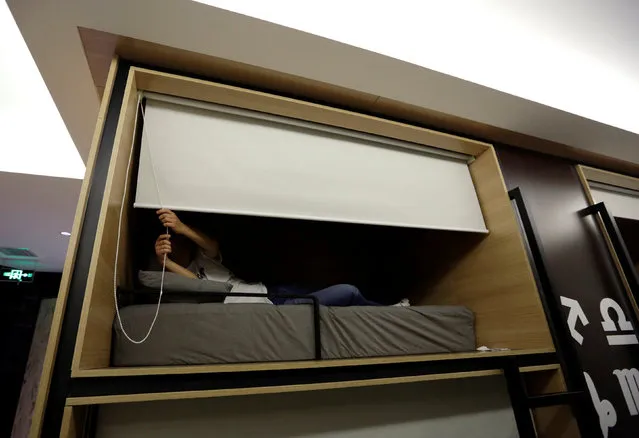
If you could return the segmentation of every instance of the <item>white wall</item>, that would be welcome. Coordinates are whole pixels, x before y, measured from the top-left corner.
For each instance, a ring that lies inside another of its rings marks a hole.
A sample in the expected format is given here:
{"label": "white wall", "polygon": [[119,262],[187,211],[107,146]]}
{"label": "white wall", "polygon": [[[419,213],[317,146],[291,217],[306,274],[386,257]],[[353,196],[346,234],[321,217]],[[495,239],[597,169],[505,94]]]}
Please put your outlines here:
{"label": "white wall", "polygon": [[428,438],[433,437],[514,438],[518,436],[503,377],[494,377],[340,390],[211,399],[108,405],[99,408],[97,438],[119,438],[138,437],[169,438],[229,437],[256,438],[295,437],[368,438]]}

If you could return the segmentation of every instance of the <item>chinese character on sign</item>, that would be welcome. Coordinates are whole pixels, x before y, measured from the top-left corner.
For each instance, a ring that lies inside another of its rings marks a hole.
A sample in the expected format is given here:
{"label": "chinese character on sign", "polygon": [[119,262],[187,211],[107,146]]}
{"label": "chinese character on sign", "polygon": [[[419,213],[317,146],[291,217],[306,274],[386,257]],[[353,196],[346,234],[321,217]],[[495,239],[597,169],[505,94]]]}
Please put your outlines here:
{"label": "chinese character on sign", "polygon": [[16,280],[21,281],[22,279],[22,270],[15,270],[15,269],[11,271],[8,274],[10,280]]}
{"label": "chinese character on sign", "polygon": [[639,370],[634,368],[630,369],[613,370],[613,374],[618,378],[630,415],[635,416],[639,414]]}
{"label": "chinese character on sign", "polygon": [[[622,345],[637,344],[638,340],[631,322],[627,318],[620,305],[612,299],[608,298],[603,298],[600,303],[600,311],[602,318],[602,326],[605,332],[615,332],[619,331],[628,333],[622,334],[610,334],[606,336],[609,345]],[[616,317],[616,322],[611,317],[609,311],[613,310]]]}
{"label": "chinese character on sign", "polygon": [[[621,306],[614,300],[610,298],[603,298],[600,303],[600,312],[602,319],[602,328],[607,333],[606,338],[609,345],[631,345],[639,343],[632,324],[627,318]],[[561,304],[569,309],[567,321],[568,327],[571,335],[576,342],[582,345],[584,341],[584,337],[577,329],[577,323],[580,322],[583,327],[589,324],[588,318],[577,300],[561,296],[560,298]],[[615,317],[611,317],[611,310]]]}
{"label": "chinese character on sign", "polygon": [[[618,302],[610,298],[605,298],[600,301],[599,309],[601,318],[601,324],[607,344],[612,347],[632,345],[639,344],[639,340],[632,322],[628,318],[623,309]],[[612,374],[616,377],[631,417],[639,415],[639,370],[635,368],[613,369]],[[594,406],[599,417],[600,426],[604,438],[608,438],[608,432],[617,424],[617,411],[611,402],[600,396],[590,375],[584,371],[584,378]],[[587,341],[579,330],[583,330],[589,323],[587,316],[580,304],[577,300],[560,296],[560,303],[569,310],[566,321],[570,333],[575,342],[582,346]]]}
{"label": "chinese character on sign", "polygon": [[26,279],[30,279],[33,278],[33,272],[26,272],[22,270],[18,269],[12,269],[2,274],[3,277],[7,277],[8,280],[11,280],[20,282]]}
{"label": "chinese character on sign", "polygon": [[592,379],[588,373],[584,372],[583,374],[594,406],[599,416],[600,427],[604,438],[607,438],[609,429],[615,426],[617,422],[617,414],[615,409],[611,402],[605,399],[599,397],[596,387]]}
{"label": "chinese character on sign", "polygon": [[562,305],[569,308],[569,313],[567,321],[569,328],[571,336],[581,345],[583,342],[583,336],[577,331],[576,326],[579,320],[583,326],[590,324],[585,314],[578,301],[573,299],[568,298],[560,295],[560,300]]}

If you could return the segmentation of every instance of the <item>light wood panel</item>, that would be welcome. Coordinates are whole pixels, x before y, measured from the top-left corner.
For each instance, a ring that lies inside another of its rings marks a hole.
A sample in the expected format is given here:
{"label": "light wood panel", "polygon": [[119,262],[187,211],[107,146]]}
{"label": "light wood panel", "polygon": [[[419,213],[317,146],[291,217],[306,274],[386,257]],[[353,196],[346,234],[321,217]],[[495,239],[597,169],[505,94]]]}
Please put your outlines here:
{"label": "light wood panel", "polygon": [[[267,394],[312,391],[350,388],[431,381],[480,377],[503,374],[501,370],[482,370],[480,371],[462,372],[439,374],[372,379],[322,383],[245,388],[180,392],[146,393],[123,395],[67,398],[67,405],[72,406],[153,401],[221,397]],[[527,373],[538,371],[535,367],[522,367],[521,371]],[[548,367],[543,365],[544,369]]]}
{"label": "light wood panel", "polygon": [[[55,309],[52,321],[50,334],[43,363],[42,373],[33,412],[29,438],[36,438],[40,436],[45,406],[47,401],[52,373],[58,346],[61,329],[71,280],[75,264],[80,235],[82,228],[90,187],[107,111],[109,98],[105,98],[101,104],[88,158],[83,182],[81,188],[68,247]],[[111,61],[104,95],[110,97],[119,61],[115,58]]]}
{"label": "light wood panel", "polygon": [[[134,376],[139,375],[184,374],[201,373],[215,373],[304,369],[331,367],[374,365],[397,363],[407,363],[425,361],[438,361],[494,357],[507,357],[525,354],[536,354],[553,353],[554,349],[533,349],[526,350],[456,353],[432,354],[349,359],[310,361],[267,362],[259,363],[201,365],[171,366],[135,367],[107,368],[80,370],[75,373],[74,377]],[[548,367],[557,367],[552,364],[540,366],[544,369]],[[532,368],[526,368],[530,371],[541,370]]]}
{"label": "light wood panel", "polygon": [[[92,255],[85,294],[72,367],[72,373],[81,368],[96,368],[108,366],[110,359],[112,328],[115,310],[113,291],[113,274],[116,252],[119,215],[122,204],[122,194],[127,191],[123,213],[123,222],[118,263],[118,284],[125,286],[130,283],[130,271],[124,268],[129,265],[130,253],[128,246],[128,212],[130,184],[125,188],[125,179],[137,111],[137,92],[135,74],[131,72],[127,81],[122,108],[118,122],[99,220],[95,237],[96,241]],[[131,165],[129,179],[133,170]]]}
{"label": "light wood panel", "polygon": [[492,148],[482,154],[470,165],[470,169],[489,234],[473,247],[460,256],[424,294],[419,304],[446,304],[467,306],[475,313],[477,344],[495,348],[523,349],[528,348],[554,348],[543,308],[523,242],[518,223],[503,180],[495,152]]}
{"label": "light wood panel", "polygon": [[228,82],[251,88],[259,89],[358,111],[374,113],[379,116],[444,130],[458,134],[535,151],[621,172],[630,175],[639,176],[639,168],[636,164],[546,140],[393,100],[301,77],[188,51],[91,29],[79,28],[79,32],[98,93],[104,86],[103,79],[108,68],[108,62],[115,53],[132,61],[199,75],[224,82]]}
{"label": "light wood panel", "polygon": [[488,148],[488,144],[419,127],[363,114],[247,89],[225,85],[203,80],[143,69],[135,68],[138,87],[143,90],[247,109],[344,128],[401,140],[474,156],[479,155]]}
{"label": "light wood panel", "polygon": [[60,432],[60,438],[82,438],[80,432],[79,421],[80,423],[79,412],[80,408],[75,408],[67,405],[64,409]]}
{"label": "light wood panel", "polygon": [[60,431],[60,438],[85,438],[87,435],[87,422],[88,408],[84,406],[65,406],[63,412]]}
{"label": "light wood panel", "polygon": [[77,431],[75,425],[75,421],[73,412],[73,408],[68,406],[64,408],[64,409],[61,427],[60,432],[60,438],[77,438]]}
{"label": "light wood panel", "polygon": [[560,365],[558,364],[548,364],[546,365],[538,365],[534,366],[520,367],[520,372],[532,374],[533,373],[546,372],[550,372],[554,373],[561,370]]}
{"label": "light wood panel", "polygon": [[587,181],[597,182],[615,186],[632,190],[639,191],[639,178],[637,178],[608,171],[580,165],[578,167]]}

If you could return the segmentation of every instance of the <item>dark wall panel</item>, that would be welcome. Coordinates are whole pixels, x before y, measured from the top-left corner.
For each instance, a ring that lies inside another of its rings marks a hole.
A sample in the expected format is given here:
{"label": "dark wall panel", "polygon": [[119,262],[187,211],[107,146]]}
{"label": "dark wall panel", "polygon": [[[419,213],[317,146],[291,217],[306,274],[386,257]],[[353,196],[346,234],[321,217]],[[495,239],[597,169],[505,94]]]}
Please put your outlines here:
{"label": "dark wall panel", "polygon": [[[624,292],[607,250],[604,239],[593,216],[583,217],[577,213],[588,205],[576,171],[575,164],[558,158],[507,147],[498,147],[497,151],[508,190],[519,186],[537,231],[554,294],[577,300],[589,321],[585,326],[578,322],[576,328],[583,336],[582,346],[575,342],[583,369],[593,378],[599,397],[610,401],[616,411],[617,423],[609,431],[609,437],[635,437],[639,428],[639,416],[631,414],[617,377],[613,374],[614,370],[638,368],[639,347],[635,345],[609,346],[601,323],[600,304],[602,299],[609,297],[623,304],[618,298]],[[568,308],[562,306],[564,316],[568,318]],[[630,317],[629,309],[625,310]]]}

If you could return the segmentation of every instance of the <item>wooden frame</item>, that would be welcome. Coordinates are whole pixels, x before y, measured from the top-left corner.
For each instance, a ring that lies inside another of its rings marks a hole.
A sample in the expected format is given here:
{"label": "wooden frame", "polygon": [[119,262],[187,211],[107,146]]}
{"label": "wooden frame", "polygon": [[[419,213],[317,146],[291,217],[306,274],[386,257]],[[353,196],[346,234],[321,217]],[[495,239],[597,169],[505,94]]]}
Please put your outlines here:
{"label": "wooden frame", "polygon": [[88,409],[84,406],[73,406],[69,405],[64,407],[62,422],[59,437],[62,438],[84,438],[84,428],[87,422]]}
{"label": "wooden frame", "polygon": [[40,380],[32,417],[32,421],[29,434],[29,438],[36,438],[40,436],[45,409],[59,341],[72,274],[75,265],[80,235],[87,202],[100,142],[118,65],[118,59],[114,57],[109,70],[107,84],[105,88],[87,161],[85,174],[78,201],[62,276],[54,313]]}
{"label": "wooden frame", "polygon": [[[64,407],[59,438],[78,438],[92,435],[95,431],[96,409],[103,405],[194,399],[246,396],[261,394],[290,393],[310,391],[354,388],[366,386],[377,386],[414,383],[447,379],[463,379],[501,375],[501,370],[490,369],[472,372],[458,372],[446,374],[437,374],[418,376],[406,376],[368,380],[355,380],[297,385],[278,386],[180,392],[117,394],[101,396],[68,397]],[[578,438],[579,434],[568,407],[555,408],[554,407],[530,410],[540,437],[549,437]],[[520,371],[529,395],[536,395],[564,391],[565,386],[559,364],[542,365],[521,367]],[[507,352],[499,354],[512,354]]]}
{"label": "wooden frame", "polygon": [[[279,385],[273,386],[207,390],[151,393],[119,394],[101,396],[71,397],[67,398],[67,406],[82,406],[100,404],[145,402],[152,401],[242,396],[249,395],[297,392],[351,388],[367,386],[374,386],[421,382],[430,381],[458,379],[502,375],[502,371],[498,369],[483,370],[437,374],[431,374],[359,380],[351,380],[335,382],[301,384],[295,385]],[[556,363],[547,365],[529,366],[520,367],[520,371],[526,375],[543,376],[547,373],[558,374],[561,378],[561,371]],[[544,393],[530,385],[531,394]],[[537,382],[534,377],[530,377],[531,382]],[[497,353],[493,357],[498,357],[504,353]]]}
{"label": "wooden frame", "polygon": [[[286,393],[353,388],[367,386],[376,386],[456,379],[462,379],[501,375],[503,370],[493,369],[468,372],[461,372],[380,378],[369,380],[349,380],[333,382],[226,389],[152,393],[118,394],[67,398],[65,405],[60,437],[66,438],[84,437],[77,432],[86,428],[88,419],[96,406],[107,404],[115,404],[194,399],[246,396],[262,394]],[[578,437],[579,433],[568,406],[538,408],[531,411],[540,437],[558,437],[569,438]],[[529,395],[536,395],[566,391],[565,385],[559,365],[554,364],[519,367]],[[493,357],[504,357],[513,356],[513,352],[493,353]]]}
{"label": "wooden frame", "polygon": [[[134,67],[130,69],[116,134],[88,277],[72,368],[72,377],[112,375],[115,370],[109,367],[112,327],[114,315],[113,292],[113,277],[118,217],[124,192],[126,206],[131,195],[130,186],[125,188],[126,164],[133,141],[134,124],[136,120],[138,92],[147,91],[260,111],[383,136],[470,155],[476,158],[470,165],[470,171],[490,233],[447,271],[433,292],[419,304],[465,304],[475,312],[478,344],[524,351],[554,351],[546,319],[513,209],[510,202],[492,145],[410,125],[298,100],[182,76]],[[119,368],[118,375],[131,375],[162,372],[173,373],[212,372],[221,370],[236,371],[251,368],[251,364],[231,365]],[[117,265],[118,275],[126,283],[126,231],[121,238],[121,255]],[[271,367],[302,367],[309,362],[267,364]],[[362,365],[375,363],[376,358],[355,360]],[[383,358],[392,361],[403,361],[407,357]],[[322,361],[313,366],[331,366],[329,361]]]}
{"label": "wooden frame", "polygon": [[[110,352],[110,343],[113,318],[115,309],[113,305],[113,265],[115,258],[117,227],[122,199],[128,154],[124,153],[131,148],[135,118],[137,113],[137,91],[135,85],[135,75],[131,73],[128,78],[123,103],[123,110],[121,111],[101,209],[100,219],[87,280],[87,287],[84,310],[81,317],[72,369],[79,369],[81,358],[86,367],[92,367],[96,364],[108,363]],[[118,268],[118,277],[127,279],[124,267],[127,261],[127,234],[125,229],[120,239],[121,255]],[[87,331],[90,335],[89,342],[98,347],[81,351],[78,346],[83,345]],[[106,293],[94,294],[93,290],[98,288]],[[127,208],[123,213],[123,220],[126,220]],[[107,223],[111,225],[106,233],[104,232]],[[111,295],[105,292],[111,290]]]}
{"label": "wooden frame", "polygon": [[490,234],[448,270],[420,304],[440,304],[465,305],[472,309],[476,317],[477,345],[515,349],[540,348],[552,346],[543,309],[515,215],[506,190],[495,152],[491,147],[482,153],[469,167],[488,229]]}
{"label": "wooden frame", "polygon": [[[594,182],[606,184],[637,191],[639,191],[639,179],[632,177],[603,170],[581,165],[577,165],[577,172],[589,205],[593,205],[597,203],[591,191],[589,182]],[[624,273],[617,254],[613,246],[611,238],[601,218],[597,215],[596,219],[599,227],[603,235],[607,246],[620,277],[625,291],[636,315],[639,317],[639,303],[636,302],[627,279]]]}
{"label": "wooden frame", "polygon": [[[639,178],[637,178],[608,171],[594,168],[582,165],[578,165],[577,168],[581,178],[582,182],[587,181],[591,181],[615,186],[625,188],[632,190],[639,191]],[[586,193],[590,200],[592,199],[592,195],[589,190]]]}
{"label": "wooden frame", "polygon": [[[74,377],[105,377],[155,375],[194,374],[207,373],[225,373],[259,371],[287,370],[321,368],[333,368],[346,366],[396,364],[420,362],[427,360],[431,362],[465,359],[515,356],[523,353],[514,349],[506,351],[429,354],[404,356],[394,356],[376,357],[364,359],[337,359],[321,360],[269,362],[253,363],[174,366],[134,367],[116,367],[79,370]],[[542,348],[538,349],[526,349],[525,354],[545,354],[555,352],[550,348]]]}

